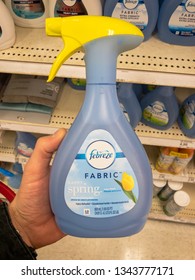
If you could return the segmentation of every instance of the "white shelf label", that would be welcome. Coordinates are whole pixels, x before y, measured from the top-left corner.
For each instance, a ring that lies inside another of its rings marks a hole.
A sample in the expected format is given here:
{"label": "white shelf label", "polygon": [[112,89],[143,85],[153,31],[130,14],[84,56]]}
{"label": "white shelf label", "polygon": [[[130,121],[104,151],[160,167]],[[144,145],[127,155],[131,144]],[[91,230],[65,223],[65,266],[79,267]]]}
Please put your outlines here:
{"label": "white shelf label", "polygon": [[195,142],[188,140],[181,140],[179,144],[179,148],[195,148]]}
{"label": "white shelf label", "polygon": [[194,183],[195,182],[195,178],[193,177],[188,177],[188,183]]}

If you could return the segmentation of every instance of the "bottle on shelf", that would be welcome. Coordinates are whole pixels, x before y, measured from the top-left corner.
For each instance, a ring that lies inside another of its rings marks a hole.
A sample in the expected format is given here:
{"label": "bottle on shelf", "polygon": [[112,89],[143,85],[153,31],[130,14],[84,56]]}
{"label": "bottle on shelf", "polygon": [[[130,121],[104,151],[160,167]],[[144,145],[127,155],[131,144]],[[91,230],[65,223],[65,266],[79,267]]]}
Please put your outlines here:
{"label": "bottle on shelf", "polygon": [[52,1],[45,0],[31,1],[21,1],[9,0],[5,0],[5,3],[9,9],[12,16],[16,25],[19,26],[29,28],[44,28],[45,26],[45,20],[49,15],[48,2],[54,2]]}
{"label": "bottle on shelf", "polygon": [[166,180],[153,180],[153,197],[156,197],[162,189],[166,186],[167,182]]}
{"label": "bottle on shelf", "polygon": [[195,138],[195,94],[192,94],[183,101],[180,107],[180,108],[177,121],[179,126],[179,127],[184,134],[186,136],[190,138]]}
{"label": "bottle on shelf", "polygon": [[195,2],[187,0],[164,0],[161,4],[158,21],[158,37],[163,41],[170,44],[180,45],[187,46],[195,46]]}
{"label": "bottle on shelf", "polygon": [[119,18],[128,22],[130,22],[137,26],[143,32],[145,41],[149,39],[155,29],[158,17],[159,8],[159,4],[157,0],[144,0],[132,1],[110,0],[106,0],[104,6],[104,16],[111,16],[117,18]]}
{"label": "bottle on shelf", "polygon": [[178,174],[182,172],[187,166],[192,159],[194,154],[194,149],[188,149],[180,148],[178,151],[177,155],[174,160],[172,164],[169,169],[170,173],[174,174]]}
{"label": "bottle on shelf", "polygon": [[169,181],[168,181],[166,185],[158,194],[159,199],[163,201],[167,201],[176,191],[180,191],[183,187],[183,182]]}
{"label": "bottle on shelf", "polygon": [[102,15],[102,4],[101,0],[92,0],[94,1],[88,0],[83,0],[67,1],[55,0],[51,0],[53,1],[49,1],[49,16],[52,17],[64,17],[69,16],[88,15]]}
{"label": "bottle on shelf", "polygon": [[174,216],[179,212],[183,210],[185,208],[190,204],[190,196],[185,191],[181,190],[182,191],[176,191],[168,200],[163,207],[163,209],[166,215],[169,216]]}
{"label": "bottle on shelf", "polygon": [[86,88],[86,80],[84,79],[69,78],[68,77],[67,82],[71,88],[72,88],[76,90],[84,90],[85,92]]}
{"label": "bottle on shelf", "polygon": [[32,133],[26,132],[18,131],[17,130],[16,135],[15,145],[17,153],[19,153],[21,155],[28,157],[30,157],[34,149],[37,139]]}
{"label": "bottle on shelf", "polygon": [[174,88],[169,86],[158,86],[153,90],[149,92],[141,99],[140,103],[142,110],[142,117],[141,122],[153,128],[160,130],[166,130],[170,128],[176,121],[178,116],[179,111],[179,107],[177,99],[175,95]]}
{"label": "bottle on shelf", "polygon": [[5,5],[2,0],[0,0],[0,50],[3,50],[9,48],[14,45],[16,38],[15,25],[12,17],[8,9]]}
{"label": "bottle on shelf", "polygon": [[178,152],[178,148],[176,147],[160,147],[159,154],[156,161],[155,166],[156,170],[160,172],[169,173],[169,169],[175,159]]}
{"label": "bottle on shelf", "polygon": [[117,94],[121,108],[126,118],[133,128],[135,128],[141,120],[142,112],[139,101],[138,100],[136,94],[134,90],[134,85],[129,83],[118,83],[117,88]]}

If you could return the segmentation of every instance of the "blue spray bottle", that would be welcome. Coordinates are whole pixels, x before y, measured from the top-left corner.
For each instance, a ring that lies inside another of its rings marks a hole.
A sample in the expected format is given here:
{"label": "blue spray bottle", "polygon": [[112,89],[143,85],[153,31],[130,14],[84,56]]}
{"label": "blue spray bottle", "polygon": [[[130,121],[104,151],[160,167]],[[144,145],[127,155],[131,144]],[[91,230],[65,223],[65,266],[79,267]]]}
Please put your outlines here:
{"label": "blue spray bottle", "polygon": [[143,36],[140,30],[127,22],[108,17],[94,16],[77,16],[64,18],[51,18],[46,20],[47,34],[53,36],[62,36],[65,47],[53,64],[48,81],[53,79],[61,64],[76,51],[81,50],[85,52],[86,72],[86,78],[87,82],[85,99],[82,107],[67,135],[60,145],[53,162],[50,181],[50,194],[51,206],[58,225],[64,233],[80,237],[120,237],[135,234],[142,229],[146,221],[151,206],[152,196],[152,175],[148,158],[142,145],[121,111],[117,97],[116,84],[116,68],[117,58],[120,53],[135,48],[143,41]]}
{"label": "blue spray bottle", "polygon": [[144,40],[148,40],[151,36],[153,32],[155,29],[157,22],[159,10],[159,2],[156,0],[138,0],[134,1],[118,0],[107,0],[105,1],[104,10],[104,15],[106,16],[110,16],[122,19],[123,20],[127,21],[137,26],[143,32],[144,36]]}
{"label": "blue spray bottle", "polygon": [[195,46],[195,1],[183,0],[164,0],[161,4],[159,15],[158,24],[158,35],[161,40],[167,43],[171,44],[187,46]]}
{"label": "blue spray bottle", "polygon": [[186,136],[190,138],[195,138],[195,93],[186,98],[182,103],[180,106],[179,114],[178,117],[177,122],[178,120],[178,124],[181,130],[184,134]]}
{"label": "blue spray bottle", "polygon": [[[142,110],[139,102],[134,89],[134,85],[129,83],[118,83],[117,88],[117,94],[122,110],[130,124],[131,124],[132,128],[134,128],[137,126],[141,119],[142,115]],[[137,88],[136,86],[135,89]]]}

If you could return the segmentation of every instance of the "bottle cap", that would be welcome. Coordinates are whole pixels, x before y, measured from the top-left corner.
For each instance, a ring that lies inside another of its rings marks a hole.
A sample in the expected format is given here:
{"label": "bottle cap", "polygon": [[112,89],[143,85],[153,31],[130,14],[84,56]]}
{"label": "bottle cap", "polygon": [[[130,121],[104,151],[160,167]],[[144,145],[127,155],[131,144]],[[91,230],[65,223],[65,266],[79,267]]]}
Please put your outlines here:
{"label": "bottle cap", "polygon": [[172,190],[176,191],[181,190],[183,186],[183,182],[168,181],[168,185]]}
{"label": "bottle cap", "polygon": [[153,184],[156,188],[157,187],[161,188],[165,186],[167,182],[165,181],[167,180],[153,180]]}
{"label": "bottle cap", "polygon": [[174,200],[176,204],[182,207],[185,207],[189,205],[190,201],[190,197],[186,192],[182,191],[179,191],[175,192],[174,196]]}

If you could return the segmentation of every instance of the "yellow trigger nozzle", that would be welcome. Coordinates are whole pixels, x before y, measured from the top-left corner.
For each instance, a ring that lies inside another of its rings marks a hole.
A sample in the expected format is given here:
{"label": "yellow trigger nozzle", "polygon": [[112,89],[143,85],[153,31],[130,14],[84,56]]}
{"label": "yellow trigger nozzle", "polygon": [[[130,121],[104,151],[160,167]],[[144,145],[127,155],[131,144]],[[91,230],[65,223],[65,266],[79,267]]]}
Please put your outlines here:
{"label": "yellow trigger nozzle", "polygon": [[71,17],[49,18],[46,19],[46,31],[47,35],[52,36],[58,36],[62,37],[65,45],[63,50],[58,56],[55,61],[51,69],[49,76],[48,81],[52,81],[60,67],[65,61],[77,51],[83,48],[83,46],[91,41],[108,36],[123,35],[132,35],[136,36],[143,37],[143,33],[135,26],[125,21],[118,19],[109,17],[101,16],[69,16]]}

